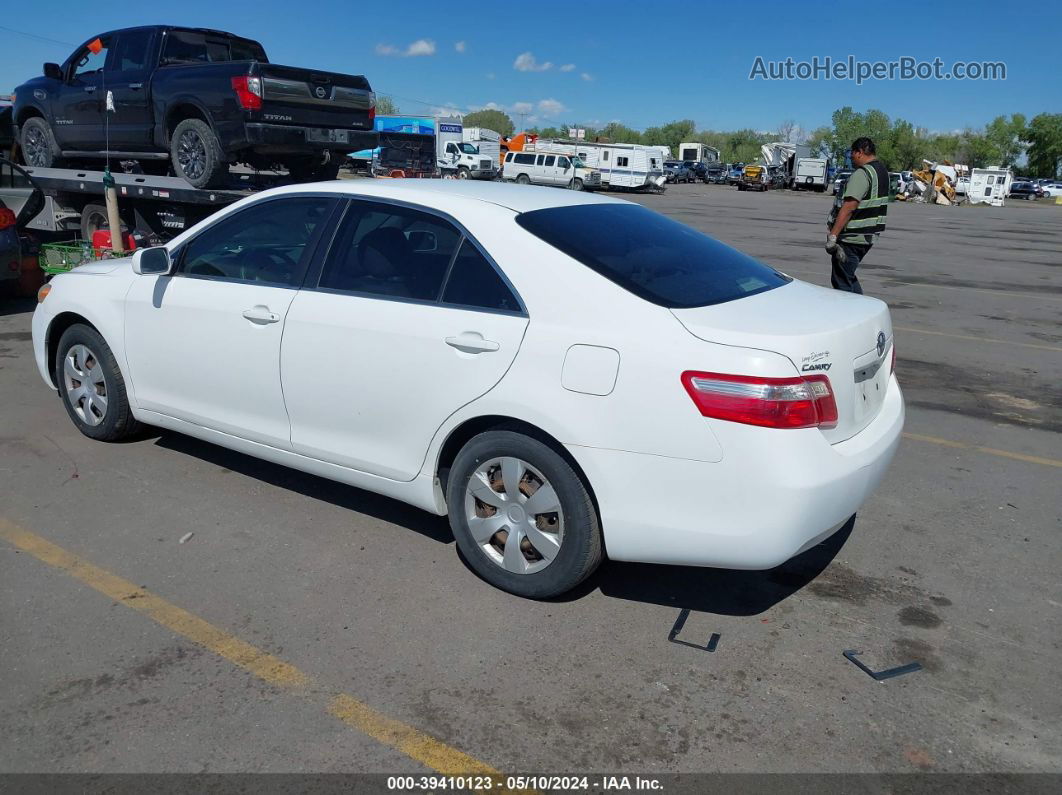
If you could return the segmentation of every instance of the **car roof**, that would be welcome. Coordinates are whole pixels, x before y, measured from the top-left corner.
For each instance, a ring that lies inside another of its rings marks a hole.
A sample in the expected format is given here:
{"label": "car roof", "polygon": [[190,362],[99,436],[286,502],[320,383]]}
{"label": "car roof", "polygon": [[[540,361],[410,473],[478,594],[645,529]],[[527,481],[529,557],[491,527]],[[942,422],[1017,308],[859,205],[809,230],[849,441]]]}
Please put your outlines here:
{"label": "car roof", "polygon": [[589,204],[626,203],[619,199],[583,192],[550,187],[470,180],[442,179],[381,179],[357,178],[293,185],[274,189],[268,193],[319,192],[323,190],[355,196],[388,198],[433,206],[441,199],[451,197],[472,202],[482,202],[505,207],[518,213],[554,207]]}

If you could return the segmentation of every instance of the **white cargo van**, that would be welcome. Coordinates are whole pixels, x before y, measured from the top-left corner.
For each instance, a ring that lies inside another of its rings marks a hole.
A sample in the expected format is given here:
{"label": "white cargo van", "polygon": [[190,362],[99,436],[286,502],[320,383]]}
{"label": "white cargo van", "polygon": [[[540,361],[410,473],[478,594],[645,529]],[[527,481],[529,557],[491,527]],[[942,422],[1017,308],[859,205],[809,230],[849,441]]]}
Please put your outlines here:
{"label": "white cargo van", "polygon": [[579,158],[560,153],[507,152],[503,169],[503,178],[508,181],[514,181],[521,184],[531,184],[561,186],[578,190],[599,188],[601,184],[600,172],[586,167]]}

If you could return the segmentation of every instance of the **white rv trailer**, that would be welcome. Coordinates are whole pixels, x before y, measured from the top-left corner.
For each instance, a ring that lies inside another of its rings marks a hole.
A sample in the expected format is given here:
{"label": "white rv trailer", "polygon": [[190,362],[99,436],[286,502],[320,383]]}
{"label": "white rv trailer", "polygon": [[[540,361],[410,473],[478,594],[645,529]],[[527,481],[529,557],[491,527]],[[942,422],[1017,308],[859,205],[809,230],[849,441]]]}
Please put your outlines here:
{"label": "white rv trailer", "polygon": [[701,143],[689,142],[689,143],[679,143],[679,160],[709,163],[719,162],[719,150]]}
{"label": "white rv trailer", "polygon": [[1013,175],[1010,169],[999,166],[984,168],[973,168],[970,174],[970,184],[967,189],[967,198],[970,203],[987,203],[994,206],[1002,206],[1011,186]]}
{"label": "white rv trailer", "polygon": [[587,166],[600,172],[603,188],[636,190],[643,189],[658,190],[663,188],[665,182],[662,153],[656,148],[637,144],[608,143],[556,140],[544,140],[540,138],[525,147],[524,151],[553,152],[579,156]]}

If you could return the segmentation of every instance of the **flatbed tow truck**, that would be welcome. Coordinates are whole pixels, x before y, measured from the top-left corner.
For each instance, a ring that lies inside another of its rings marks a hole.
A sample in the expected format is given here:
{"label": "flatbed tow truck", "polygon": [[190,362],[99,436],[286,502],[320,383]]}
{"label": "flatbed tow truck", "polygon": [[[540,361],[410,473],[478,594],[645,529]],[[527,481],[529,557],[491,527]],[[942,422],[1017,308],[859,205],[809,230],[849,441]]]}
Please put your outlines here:
{"label": "flatbed tow truck", "polygon": [[[225,206],[263,189],[290,181],[289,176],[272,172],[232,172],[229,184],[221,188],[195,188],[182,178],[132,173],[116,170],[111,172],[115,181],[121,219],[129,231],[155,243],[165,242]],[[19,165],[0,157],[0,200],[16,213],[36,190],[43,199],[41,209],[22,227],[43,241],[77,238],[91,240],[94,233],[108,224],[104,200],[104,171],[64,168],[41,168]]]}

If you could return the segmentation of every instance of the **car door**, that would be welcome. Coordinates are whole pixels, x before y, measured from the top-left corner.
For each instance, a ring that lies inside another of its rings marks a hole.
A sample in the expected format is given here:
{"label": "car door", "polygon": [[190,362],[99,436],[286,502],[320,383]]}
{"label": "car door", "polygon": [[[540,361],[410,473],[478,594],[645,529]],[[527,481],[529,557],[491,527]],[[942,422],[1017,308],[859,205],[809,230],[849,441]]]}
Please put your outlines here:
{"label": "car door", "polygon": [[319,236],[338,200],[325,196],[289,195],[257,202],[224,216],[174,249],[175,270],[172,275],[138,277],[126,297],[125,340],[130,378],[138,407],[274,447],[290,450],[290,430],[280,379],[280,345],[286,317]]}
{"label": "car door", "polygon": [[105,145],[105,132],[103,123],[104,83],[104,72],[110,56],[114,35],[95,38],[81,47],[67,63],[63,83],[53,104],[55,137],[61,149],[92,151],[102,151]]}
{"label": "car door", "polygon": [[114,150],[140,151],[152,148],[153,140],[153,117],[150,102],[150,78],[156,44],[154,28],[139,28],[119,32],[113,47],[113,54],[105,69],[105,88],[113,94],[115,110],[108,116],[110,148]]}
{"label": "car door", "polygon": [[293,450],[315,458],[395,480],[411,481],[419,472],[432,437],[450,414],[489,391],[511,366],[528,321],[516,293],[478,244],[451,219],[425,209],[352,199],[317,276],[311,273],[289,309],[281,352],[281,377],[290,420]]}

